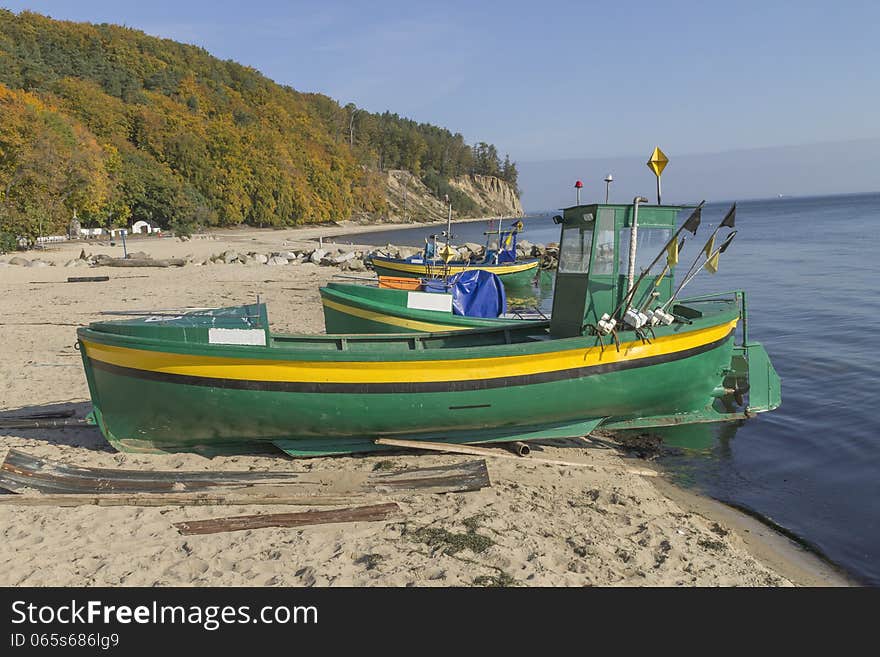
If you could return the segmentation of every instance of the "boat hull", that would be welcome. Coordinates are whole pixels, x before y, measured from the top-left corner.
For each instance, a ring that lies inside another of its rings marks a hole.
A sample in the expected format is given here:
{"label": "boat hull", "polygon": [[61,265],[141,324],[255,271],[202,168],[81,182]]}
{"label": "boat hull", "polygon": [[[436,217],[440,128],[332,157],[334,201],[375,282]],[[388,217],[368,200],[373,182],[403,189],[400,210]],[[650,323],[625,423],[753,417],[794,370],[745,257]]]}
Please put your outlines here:
{"label": "boat hull", "polygon": [[536,275],[539,270],[540,259],[531,259],[497,265],[470,264],[462,262],[453,262],[449,264],[448,270],[440,263],[436,266],[429,266],[425,264],[414,263],[401,259],[396,259],[377,256],[373,256],[371,260],[373,268],[379,276],[391,276],[413,278],[422,278],[445,273],[452,275],[475,269],[489,271],[500,277],[505,284],[527,285]]}
{"label": "boat hull", "polygon": [[[309,453],[364,451],[378,437],[435,438],[441,436],[473,443],[547,427],[611,419],[623,420],[648,416],[685,414],[712,406],[713,396],[731,362],[736,315],[673,332],[647,343],[637,339],[620,347],[596,345],[593,337],[477,347],[354,353],[313,348],[309,353],[293,353],[273,343],[264,347],[190,345],[80,328],[79,340],[97,422],[111,444],[124,451],[221,453],[241,450],[257,443],[322,445]],[[341,343],[352,337],[327,336],[324,340]]]}
{"label": "boat hull", "polygon": [[319,289],[325,321],[325,329],[328,334],[361,333],[412,333],[465,330],[479,328],[490,328],[509,325],[531,325],[537,328],[547,328],[547,321],[471,317],[453,314],[451,310],[443,311],[420,308],[418,303],[427,293],[377,288],[351,284],[331,283]]}

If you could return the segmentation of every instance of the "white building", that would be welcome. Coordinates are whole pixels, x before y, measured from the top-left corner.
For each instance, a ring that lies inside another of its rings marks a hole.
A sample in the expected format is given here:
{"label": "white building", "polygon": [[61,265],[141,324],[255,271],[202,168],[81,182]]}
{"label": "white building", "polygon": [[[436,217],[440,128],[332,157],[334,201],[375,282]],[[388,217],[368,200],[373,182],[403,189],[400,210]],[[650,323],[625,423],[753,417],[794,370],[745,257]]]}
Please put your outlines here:
{"label": "white building", "polygon": [[138,220],[132,225],[131,234],[148,234],[161,232],[160,226],[154,222],[146,220]]}

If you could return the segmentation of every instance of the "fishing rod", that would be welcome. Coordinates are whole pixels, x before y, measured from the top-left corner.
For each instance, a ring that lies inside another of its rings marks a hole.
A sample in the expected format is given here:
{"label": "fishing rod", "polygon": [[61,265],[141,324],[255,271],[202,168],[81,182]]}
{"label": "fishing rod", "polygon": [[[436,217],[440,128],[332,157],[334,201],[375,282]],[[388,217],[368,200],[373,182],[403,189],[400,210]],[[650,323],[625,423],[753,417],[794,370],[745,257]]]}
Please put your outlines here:
{"label": "fishing rod", "polygon": [[600,333],[605,334],[612,332],[617,322],[615,318],[624,306],[628,308],[639,285],[664,254],[668,253],[669,249],[673,244],[677,244],[679,236],[685,229],[695,235],[700,224],[702,208],[705,203],[703,199],[696,207],[688,218],[671,237],[648,267],[642,271],[639,277],[630,288],[624,298],[611,314],[600,319],[598,326]]}
{"label": "fishing rod", "polygon": [[[671,324],[675,318],[667,312],[668,307],[684,286],[692,280],[696,273],[694,270],[702,255],[705,254],[706,258],[705,264],[724,250],[714,252],[716,236],[722,227],[735,228],[736,203],[734,203],[725,215],[723,219],[714,230],[705,244],[692,263],[684,277],[684,281],[666,303],[656,309],[653,313],[649,312],[645,315],[648,321],[653,325],[658,323]],[[650,301],[658,295],[654,290],[639,309],[639,314],[644,314]],[[667,260],[667,266],[655,282],[655,287],[659,285],[666,273],[669,265],[669,260]],[[733,232],[722,245],[725,251],[733,237]],[[640,318],[634,313],[631,319],[638,324]]]}
{"label": "fishing rod", "polygon": [[[639,312],[644,313],[650,304],[652,300],[659,296],[659,292],[656,290],[672,268],[668,258],[667,262],[659,275],[654,282],[653,286],[655,289],[648,292],[647,291],[643,302],[639,308]],[[678,245],[676,252],[676,260],[679,253],[683,250],[686,240],[686,236],[682,236],[681,240]]]}
{"label": "fishing rod", "polygon": [[691,276],[700,259],[701,255],[706,254],[707,261],[714,248],[714,240],[721,227],[727,227],[733,229],[735,225],[736,203],[734,203],[728,211],[720,224],[715,229],[712,233],[701,251],[697,255],[683,278],[687,281]]}
{"label": "fishing rod", "polygon": [[[669,307],[679,294],[684,287],[693,280],[700,271],[706,269],[714,273],[717,269],[717,261],[720,254],[725,252],[732,242],[738,231],[734,230],[726,236],[726,237],[718,248],[711,252],[701,266],[687,276],[679,286],[669,300],[661,306],[661,310],[665,311]],[[707,268],[708,263],[713,263],[712,269]],[[705,250],[700,253],[704,253]]]}

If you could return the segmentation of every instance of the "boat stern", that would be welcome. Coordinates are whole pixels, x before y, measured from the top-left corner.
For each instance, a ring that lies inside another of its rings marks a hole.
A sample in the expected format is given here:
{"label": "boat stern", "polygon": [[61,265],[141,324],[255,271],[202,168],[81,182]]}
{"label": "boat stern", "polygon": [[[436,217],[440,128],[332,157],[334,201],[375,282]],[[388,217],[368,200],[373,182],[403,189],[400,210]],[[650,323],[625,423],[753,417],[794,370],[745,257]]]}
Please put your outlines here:
{"label": "boat stern", "polygon": [[[747,345],[735,347],[732,362],[732,372],[725,384],[728,389],[733,389],[738,397],[734,402],[744,402],[745,408],[744,413],[748,416],[777,409],[781,404],[781,380],[774,367],[764,346],[760,343],[751,343]],[[747,401],[743,394],[747,392]]]}

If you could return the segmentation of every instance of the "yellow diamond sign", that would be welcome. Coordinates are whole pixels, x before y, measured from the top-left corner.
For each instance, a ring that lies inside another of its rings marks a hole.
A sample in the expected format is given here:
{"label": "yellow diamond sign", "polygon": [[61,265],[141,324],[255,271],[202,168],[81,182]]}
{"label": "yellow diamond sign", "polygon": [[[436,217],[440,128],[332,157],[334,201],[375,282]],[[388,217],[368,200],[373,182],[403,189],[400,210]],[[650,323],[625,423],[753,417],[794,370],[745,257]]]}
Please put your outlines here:
{"label": "yellow diamond sign", "polygon": [[661,151],[659,147],[656,146],[651,156],[647,162],[647,165],[655,174],[659,178],[668,162],[669,161],[666,155]]}
{"label": "yellow diamond sign", "polygon": [[440,250],[439,254],[444,261],[444,262],[448,263],[458,254],[455,250],[451,248],[449,244],[447,244]]}

